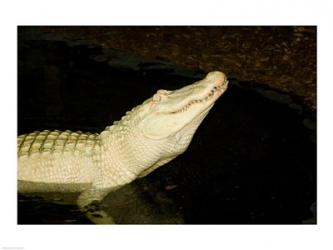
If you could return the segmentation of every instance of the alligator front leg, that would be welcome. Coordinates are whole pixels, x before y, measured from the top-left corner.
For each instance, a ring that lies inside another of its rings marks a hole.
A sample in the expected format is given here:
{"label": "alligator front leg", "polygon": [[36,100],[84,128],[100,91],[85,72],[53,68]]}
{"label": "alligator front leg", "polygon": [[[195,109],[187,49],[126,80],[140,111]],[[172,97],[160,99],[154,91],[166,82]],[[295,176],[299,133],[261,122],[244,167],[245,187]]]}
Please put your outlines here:
{"label": "alligator front leg", "polygon": [[107,195],[111,190],[110,188],[105,188],[107,189],[89,189],[82,192],[79,196],[77,202],[77,204],[82,212],[87,216],[87,218],[95,224],[115,224],[113,218],[104,211],[102,205],[101,207],[101,202]]}

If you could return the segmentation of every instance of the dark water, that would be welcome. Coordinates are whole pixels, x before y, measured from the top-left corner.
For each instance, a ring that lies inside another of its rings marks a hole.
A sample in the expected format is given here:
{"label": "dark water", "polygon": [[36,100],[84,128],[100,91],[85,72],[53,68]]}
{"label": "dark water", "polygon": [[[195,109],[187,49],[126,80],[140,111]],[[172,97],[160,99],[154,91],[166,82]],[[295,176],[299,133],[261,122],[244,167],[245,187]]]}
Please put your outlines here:
{"label": "dark water", "polygon": [[[316,117],[314,113],[308,112],[294,97],[275,91],[256,83],[246,83],[231,79],[228,91],[220,98],[198,130],[188,150],[181,156],[142,179],[138,180],[107,197],[103,203],[117,223],[150,223],[223,224],[285,224],[316,223]],[[21,28],[19,32],[18,57],[18,134],[44,129],[75,130],[99,132],[123,115],[126,111],[139,104],[152,95],[159,89],[175,89],[193,82],[203,77],[206,73],[187,70],[168,63],[140,58],[116,50],[99,48],[82,42],[67,42],[61,39],[31,32]],[[74,205],[59,205],[37,198],[32,198],[18,195],[18,224],[68,224],[89,223]]]}

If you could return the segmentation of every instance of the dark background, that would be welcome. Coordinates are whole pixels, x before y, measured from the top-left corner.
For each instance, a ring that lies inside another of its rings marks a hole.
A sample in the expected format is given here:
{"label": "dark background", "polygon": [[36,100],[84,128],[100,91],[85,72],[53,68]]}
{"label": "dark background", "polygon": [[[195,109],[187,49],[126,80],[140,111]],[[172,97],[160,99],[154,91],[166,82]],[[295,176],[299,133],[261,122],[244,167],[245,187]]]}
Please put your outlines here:
{"label": "dark background", "polygon": [[51,36],[61,36],[69,40],[83,40],[105,48],[112,48],[125,51],[145,58],[158,59],[182,66],[192,70],[202,70],[206,72],[218,69],[224,72],[230,77],[243,81],[254,81],[299,97],[306,106],[312,110],[316,110],[316,88],[317,30],[316,26],[179,26],[160,26],[152,27],[148,26],[112,27],[91,27],[40,27],[41,31]]}

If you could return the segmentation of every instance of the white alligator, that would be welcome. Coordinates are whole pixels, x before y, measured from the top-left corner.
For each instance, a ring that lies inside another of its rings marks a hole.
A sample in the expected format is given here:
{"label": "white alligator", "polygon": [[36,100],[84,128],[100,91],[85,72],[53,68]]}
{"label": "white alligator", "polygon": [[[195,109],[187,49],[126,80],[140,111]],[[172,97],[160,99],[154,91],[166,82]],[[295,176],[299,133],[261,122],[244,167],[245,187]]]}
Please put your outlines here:
{"label": "white alligator", "polygon": [[23,193],[80,192],[76,203],[92,222],[99,224],[109,224],[114,222],[111,216],[97,206],[109,192],[113,191],[131,182],[137,178],[143,177],[165,164],[184,152],[189,145],[195,132],[216,101],[227,89],[228,83],[226,76],[221,72],[215,71],[209,73],[204,79],[174,91],[160,90],[142,104],[134,108],[119,120],[115,122],[99,134],[67,131],[51,131],[47,130],[20,135],[17,142],[18,148],[18,192]]}

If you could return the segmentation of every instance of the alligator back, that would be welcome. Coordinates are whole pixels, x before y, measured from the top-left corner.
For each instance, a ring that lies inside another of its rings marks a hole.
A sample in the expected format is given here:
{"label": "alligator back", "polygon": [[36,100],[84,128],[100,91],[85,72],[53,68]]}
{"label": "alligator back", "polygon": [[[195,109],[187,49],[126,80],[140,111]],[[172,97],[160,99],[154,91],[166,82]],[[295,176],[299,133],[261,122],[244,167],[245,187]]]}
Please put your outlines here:
{"label": "alligator back", "polygon": [[39,132],[37,131],[32,133],[20,135],[17,140],[18,160],[18,181],[25,181],[43,183],[91,183],[94,176],[94,171],[99,155],[99,139],[98,134],[84,133],[80,131],[74,132],[67,130],[62,132],[57,130],[53,131],[46,130]]}

